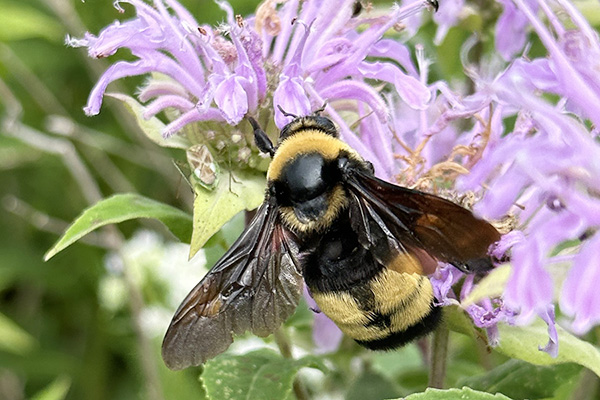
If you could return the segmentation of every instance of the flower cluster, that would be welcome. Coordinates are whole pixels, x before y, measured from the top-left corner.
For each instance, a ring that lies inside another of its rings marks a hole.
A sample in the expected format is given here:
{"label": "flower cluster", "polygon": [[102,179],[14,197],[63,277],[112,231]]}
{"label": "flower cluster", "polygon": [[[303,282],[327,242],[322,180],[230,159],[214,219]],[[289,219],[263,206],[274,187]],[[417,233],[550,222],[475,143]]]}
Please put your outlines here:
{"label": "flower cluster", "polygon": [[[260,122],[274,119],[278,129],[290,121],[278,108],[295,115],[306,115],[326,104],[325,113],[339,125],[343,138],[368,159],[372,160],[380,176],[390,177],[396,169],[391,143],[393,138],[386,127],[390,106],[377,90],[384,86],[412,109],[424,109],[430,99],[430,90],[420,81],[407,47],[397,41],[381,37],[391,28],[397,27],[400,21],[426,8],[429,3],[422,0],[403,7],[396,7],[388,15],[353,18],[353,0],[339,2],[287,1],[266,0],[258,8],[255,16],[246,19],[236,16],[227,2],[216,2],[227,14],[226,23],[216,28],[200,24],[175,0],[156,0],[153,7],[140,0],[123,0],[115,4],[129,3],[135,6],[137,18],[123,22],[118,21],[107,27],[97,36],[88,33],[81,39],[68,39],[69,45],[87,47],[90,56],[98,58],[113,55],[119,48],[128,48],[135,57],[135,61],[118,61],[107,70],[91,92],[85,111],[90,116],[99,112],[107,86],[115,80],[128,76],[160,73],[170,79],[150,79],[137,96],[145,103],[144,117],[149,118],[165,110],[177,112],[162,133],[167,138],[191,124],[207,121],[224,122],[235,127],[247,115],[257,116]],[[352,119],[360,122],[360,140],[350,127]],[[382,82],[379,88],[368,83],[373,80]],[[376,132],[366,128],[375,126]],[[354,115],[349,121],[346,114]]]}
{"label": "flower cluster", "polygon": [[[600,65],[598,36],[572,4],[565,0],[559,0],[556,4],[567,20],[562,22],[547,2],[518,0],[503,3],[504,11],[498,22],[497,29],[511,25],[512,29],[502,29],[496,40],[497,52],[508,60],[526,45],[527,29],[532,27],[548,51],[547,57],[529,59],[526,54],[493,74],[483,72],[465,61],[465,68],[478,87],[474,93],[460,100],[461,107],[482,110],[487,107],[486,147],[481,159],[472,166],[470,173],[457,180],[459,190],[475,190],[485,185],[487,189],[482,199],[474,206],[477,212],[489,218],[498,219],[508,214],[514,215],[519,223],[519,230],[505,236],[495,251],[500,258],[510,249],[511,274],[504,293],[502,303],[487,307],[494,319],[512,320],[517,311],[516,322],[527,323],[537,314],[549,324],[550,343],[544,350],[552,354],[557,353],[557,340],[554,325],[554,304],[557,299],[563,313],[574,318],[570,328],[576,333],[583,334],[600,321],[600,302],[593,289],[597,283],[600,236],[596,233],[600,220],[600,181],[596,178],[600,172],[600,147],[597,139],[598,113],[600,90],[597,74],[592,73]],[[554,289],[565,269],[569,269],[558,295]],[[542,12],[550,23],[551,29],[544,25],[538,12]],[[511,117],[515,119],[512,129],[506,128]],[[469,310],[477,323],[477,310]],[[461,108],[456,108],[449,114],[456,114]]]}
{"label": "flower cluster", "polygon": [[[488,190],[476,209],[493,219],[511,212],[518,216],[524,235],[512,239],[511,263],[513,270],[504,294],[505,304],[520,311],[520,319],[527,322],[535,314],[546,315],[555,299],[554,280],[551,275],[553,264],[568,262],[572,264],[559,296],[561,310],[574,318],[571,328],[577,333],[584,333],[600,321],[600,305],[594,293],[600,235],[595,234],[600,222],[600,181],[596,178],[600,172],[600,150],[595,131],[585,120],[597,127],[600,90],[598,76],[589,72],[600,65],[598,36],[570,3],[562,0],[557,2],[570,20],[562,23],[546,2],[540,1],[536,4],[551,23],[554,36],[526,1],[516,0],[513,12],[528,21],[548,50],[548,57],[532,59],[519,58],[491,81],[479,81],[488,96],[493,96],[498,120],[516,116],[514,128],[509,131],[500,126],[493,130],[487,154],[460,183],[460,188],[474,188],[486,182]],[[559,251],[558,247],[570,241],[571,251]],[[555,94],[559,100],[551,103],[544,94]],[[575,28],[565,29],[566,23],[572,24]]]}
{"label": "flower cluster", "polygon": [[[544,351],[557,353],[553,303],[557,303],[551,271],[558,265],[569,270],[559,295],[561,311],[573,319],[572,330],[582,334],[600,321],[600,298],[593,292],[600,272],[600,180],[600,148],[595,127],[600,124],[600,77],[600,44],[596,33],[568,0],[557,0],[551,5],[542,0],[498,0],[503,10],[496,24],[496,57],[469,63],[470,41],[463,48],[464,70],[474,83],[473,91],[460,91],[444,80],[430,82],[428,70],[431,62],[417,44],[416,64],[403,41],[416,33],[430,4],[423,0],[407,0],[384,15],[368,10],[357,16],[352,13],[355,1],[263,0],[253,17],[236,16],[227,2],[217,2],[226,14],[226,22],[216,28],[199,24],[176,0],[154,0],[153,7],[141,0],[121,0],[134,6],[137,14],[135,19],[110,25],[97,36],[86,34],[83,39],[69,39],[71,46],[86,46],[91,57],[107,57],[126,47],[137,59],[117,62],[106,71],[92,91],[85,110],[90,116],[99,112],[108,83],[127,76],[153,74],[138,96],[144,107],[144,117],[150,118],[165,110],[169,120],[163,133],[166,138],[176,133],[187,135],[190,126],[202,127],[205,122],[220,122],[234,131],[247,114],[257,118],[271,135],[290,120],[281,110],[302,116],[326,105],[324,113],[338,125],[343,139],[373,164],[378,175],[404,184],[431,189],[441,179],[462,191],[475,191],[479,199],[473,210],[487,218],[498,219],[511,214],[519,228],[504,237],[495,250],[499,258],[509,253],[512,270],[503,298],[465,307],[479,327],[486,328],[494,342],[497,321],[526,322],[537,314],[548,323],[551,341]],[[464,275],[446,265],[431,278],[440,304],[459,304],[473,287],[472,278],[467,277],[457,300],[450,289]],[[438,23],[437,43],[444,39],[448,30],[473,10],[462,0],[444,2],[433,19]],[[530,59],[527,54],[532,29],[547,50],[547,56]],[[210,139],[210,129],[195,129],[206,136],[191,143]],[[453,123],[458,120],[472,121],[471,125]],[[552,7],[561,8],[560,17]]]}

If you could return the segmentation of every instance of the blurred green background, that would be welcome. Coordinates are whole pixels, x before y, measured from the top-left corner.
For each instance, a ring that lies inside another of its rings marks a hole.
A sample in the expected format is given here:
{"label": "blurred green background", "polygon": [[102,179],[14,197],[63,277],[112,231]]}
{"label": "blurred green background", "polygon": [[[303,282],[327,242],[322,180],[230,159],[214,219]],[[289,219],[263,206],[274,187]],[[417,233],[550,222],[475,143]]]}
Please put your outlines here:
{"label": "blurred green background", "polygon": [[[106,249],[118,247],[115,237],[128,238],[142,225],[170,236],[164,228],[156,224],[135,222],[120,224],[118,232],[107,230],[91,236],[87,244],[78,243],[45,263],[42,258],[67,225],[85,208],[99,199],[118,192],[135,192],[191,212],[191,192],[171,162],[172,158],[181,157],[151,143],[139,132],[135,123],[123,106],[107,99],[99,116],[89,118],[82,113],[88,94],[101,74],[115,59],[97,60],[88,58],[85,50],[65,46],[65,36],[82,37],[87,30],[95,34],[116,19],[133,17],[133,7],[124,3],[125,14],[119,14],[108,0],[14,0],[0,0],[0,399],[46,398],[59,399],[66,392],[69,399],[109,399],[148,398],[148,393],[161,384],[149,381],[139,356],[140,345],[131,316],[131,306],[111,310],[100,304],[99,294],[100,281],[108,274],[105,265]],[[202,22],[218,23],[225,16],[211,0],[181,1]],[[133,93],[143,79],[124,79],[112,86],[111,90]],[[232,4],[238,13],[247,14],[254,9],[256,2],[233,0]],[[158,353],[160,342],[158,338],[150,342],[152,362],[165,372]],[[191,389],[197,386],[197,370],[181,374],[170,374],[171,379],[189,379]],[[163,391],[182,398],[186,385],[166,380],[172,387]],[[120,52],[113,58],[128,58],[128,54]],[[142,301],[146,302],[152,294],[142,293]]]}

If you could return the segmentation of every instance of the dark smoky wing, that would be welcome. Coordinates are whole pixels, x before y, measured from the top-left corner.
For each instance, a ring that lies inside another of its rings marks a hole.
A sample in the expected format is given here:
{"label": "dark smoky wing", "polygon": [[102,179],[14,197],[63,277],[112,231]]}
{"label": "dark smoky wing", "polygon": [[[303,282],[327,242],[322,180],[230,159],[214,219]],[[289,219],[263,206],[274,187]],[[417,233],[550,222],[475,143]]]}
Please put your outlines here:
{"label": "dark smoky wing", "polygon": [[188,295],[177,310],[165,336],[162,347],[162,356],[167,366],[173,370],[201,364],[226,350],[233,341],[233,335],[249,331],[260,336],[266,336],[275,331],[296,309],[302,290],[302,279],[299,265],[296,258],[298,251],[295,237],[280,224],[276,205],[265,202],[259,209],[250,224],[227,252]]}
{"label": "dark smoky wing", "polygon": [[496,229],[486,221],[476,217],[468,210],[440,197],[391,184],[361,171],[354,171],[345,178],[353,198],[351,209],[356,224],[360,224],[359,230],[364,231],[362,240],[374,244],[384,235],[388,241],[393,242],[393,238],[397,239],[396,247],[400,247],[399,251],[421,249],[437,259],[454,265],[465,272],[480,272],[492,267],[488,254],[489,246],[500,239],[500,235]]}

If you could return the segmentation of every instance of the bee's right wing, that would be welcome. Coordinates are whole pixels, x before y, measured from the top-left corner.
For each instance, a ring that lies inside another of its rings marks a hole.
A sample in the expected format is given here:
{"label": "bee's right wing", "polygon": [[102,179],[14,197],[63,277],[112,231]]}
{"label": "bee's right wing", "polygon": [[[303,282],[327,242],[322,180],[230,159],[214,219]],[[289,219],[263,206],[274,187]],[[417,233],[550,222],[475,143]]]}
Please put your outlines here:
{"label": "bee's right wing", "polygon": [[500,239],[500,234],[490,223],[474,216],[471,211],[440,197],[391,184],[363,171],[355,170],[345,174],[345,180],[350,190],[351,202],[350,212],[355,229],[359,232],[359,240],[368,248],[376,252],[381,249],[390,249],[395,255],[410,253],[420,259],[422,264],[428,263],[434,259],[450,263],[466,273],[484,272],[492,267],[492,262],[488,254],[489,247]]}
{"label": "bee's right wing", "polygon": [[167,366],[173,370],[201,364],[226,350],[233,341],[233,334],[241,334],[248,331],[260,336],[266,336],[275,331],[294,311],[301,295],[303,283],[297,257],[298,250],[295,236],[280,224],[277,205],[267,199],[259,209],[250,224],[227,252],[188,295],[177,310],[165,336],[162,347],[162,356]]}

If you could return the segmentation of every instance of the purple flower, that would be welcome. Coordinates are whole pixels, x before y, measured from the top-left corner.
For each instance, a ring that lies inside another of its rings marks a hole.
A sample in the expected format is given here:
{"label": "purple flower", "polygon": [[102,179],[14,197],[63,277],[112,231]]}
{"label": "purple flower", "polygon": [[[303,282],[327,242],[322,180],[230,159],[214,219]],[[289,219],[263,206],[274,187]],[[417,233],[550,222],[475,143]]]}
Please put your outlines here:
{"label": "purple flower", "polygon": [[563,294],[560,299],[560,306],[562,311],[569,315],[573,316],[574,320],[571,326],[574,332],[580,334],[584,334],[600,322],[600,296],[598,296],[598,288],[600,284],[600,277],[598,269],[600,264],[600,235],[596,233],[593,237],[588,239],[580,251],[573,260],[573,266],[568,274],[563,287]]}
{"label": "purple flower", "polygon": [[[548,50],[548,57],[512,60],[507,66],[495,59],[485,69],[465,63],[465,69],[474,82],[477,90],[467,96],[453,90],[443,81],[431,83],[432,99],[425,110],[407,109],[404,104],[398,105],[392,115],[395,137],[403,142],[405,165],[403,183],[418,184],[431,175],[471,172],[458,178],[456,187],[459,192],[474,191],[481,193],[481,200],[474,205],[474,211],[487,218],[500,219],[510,213],[520,228],[504,236],[492,251],[499,259],[509,253],[512,272],[502,298],[464,307],[476,325],[487,329],[491,342],[497,340],[496,322],[525,324],[537,315],[548,324],[549,342],[542,350],[556,356],[558,349],[558,340],[554,323],[554,303],[559,297],[562,312],[573,317],[572,330],[583,334],[600,321],[600,304],[593,290],[600,272],[598,235],[585,239],[580,246],[572,247],[575,256],[553,255],[560,246],[577,240],[600,227],[600,163],[600,147],[596,139],[597,134],[600,87],[596,71],[600,62],[600,44],[596,33],[567,0],[558,1],[574,27],[567,30],[544,1],[518,0],[513,2],[502,2],[505,8],[497,27],[512,25],[496,38],[496,44],[504,58],[509,59],[526,45],[527,30],[533,28]],[[458,299],[451,288],[464,275],[451,267],[443,266],[431,279],[437,300],[442,305],[458,304],[472,289],[470,277],[465,278],[461,295]],[[556,282],[550,267],[558,263],[571,268],[559,294],[555,293]],[[454,126],[454,120],[476,119],[472,129],[462,131]],[[548,29],[535,14],[538,10],[544,12],[553,28]],[[420,67],[421,80],[426,84],[426,69]],[[550,101],[544,94],[558,95],[558,100]],[[505,123],[510,118],[515,119],[514,125]]]}
{"label": "purple flower", "polygon": [[[527,37],[527,29],[529,26],[527,18],[518,9],[511,0],[499,0],[503,7],[503,11],[496,24],[495,31],[502,33],[495,36],[496,48],[500,54],[505,60],[510,61],[518,52],[522,51],[526,43]],[[533,9],[536,7],[535,0],[527,1]]]}
{"label": "purple flower", "polygon": [[[113,55],[119,48],[128,48],[135,57],[135,61],[118,61],[105,72],[90,94],[85,110],[88,115],[97,114],[100,110],[104,93],[111,82],[128,76],[154,74],[139,94],[140,100],[146,103],[144,117],[148,118],[166,110],[170,120],[163,133],[165,137],[187,130],[190,124],[217,121],[237,126],[246,115],[274,117],[277,127],[281,128],[289,121],[276,106],[281,106],[286,112],[297,115],[306,115],[327,103],[325,113],[339,125],[343,138],[366,158],[372,160],[379,176],[390,177],[396,167],[396,160],[392,157],[391,134],[386,122],[391,110],[380,92],[370,82],[377,81],[409,108],[424,109],[430,100],[430,90],[419,80],[407,50],[398,42],[383,38],[384,33],[400,21],[427,7],[425,0],[394,8],[385,16],[373,19],[366,17],[352,17],[353,0],[317,2],[288,1],[277,10],[274,2],[263,2],[254,16],[245,19],[235,15],[227,2],[216,2],[226,13],[226,23],[216,29],[198,24],[192,15],[175,0],[154,0],[153,7],[141,0],[122,0],[136,7],[136,18],[122,22],[118,21],[102,30],[98,36],[87,33],[82,40],[68,39],[70,45],[87,47],[90,57],[105,57]],[[361,121],[357,135],[349,127],[352,121]],[[364,23],[358,31],[359,20]]]}
{"label": "purple flower", "polygon": [[[594,277],[600,274],[598,259],[598,239],[594,237],[583,240],[579,254],[561,265],[572,265],[559,297],[554,290],[556,283],[548,266],[564,259],[561,255],[553,255],[559,245],[578,240],[589,230],[596,231],[600,225],[600,163],[600,147],[585,119],[597,125],[600,94],[597,74],[590,74],[589,68],[600,63],[598,38],[585,20],[567,1],[558,1],[576,28],[566,30],[545,2],[540,1],[533,7],[523,0],[516,0],[512,12],[525,17],[547,48],[549,57],[530,60],[518,59],[491,80],[480,79],[478,85],[487,89],[491,105],[501,105],[502,118],[517,116],[513,130],[503,134],[491,132],[496,139],[488,144],[485,155],[472,169],[470,174],[459,180],[459,189],[476,189],[485,183],[487,189],[482,199],[475,207],[476,212],[495,219],[510,213],[520,220],[522,233],[503,243],[503,251],[510,247],[512,271],[503,297],[506,305],[519,312],[517,322],[526,323],[534,316],[539,315],[549,324],[550,342],[544,350],[554,354],[557,350],[556,332],[553,328],[554,320],[553,303],[558,296],[562,312],[574,317],[572,328],[576,333],[584,333],[600,321],[600,303],[591,287],[595,287]],[[556,38],[534,13],[538,6],[551,22]],[[550,102],[544,93],[560,95],[558,102]]]}

